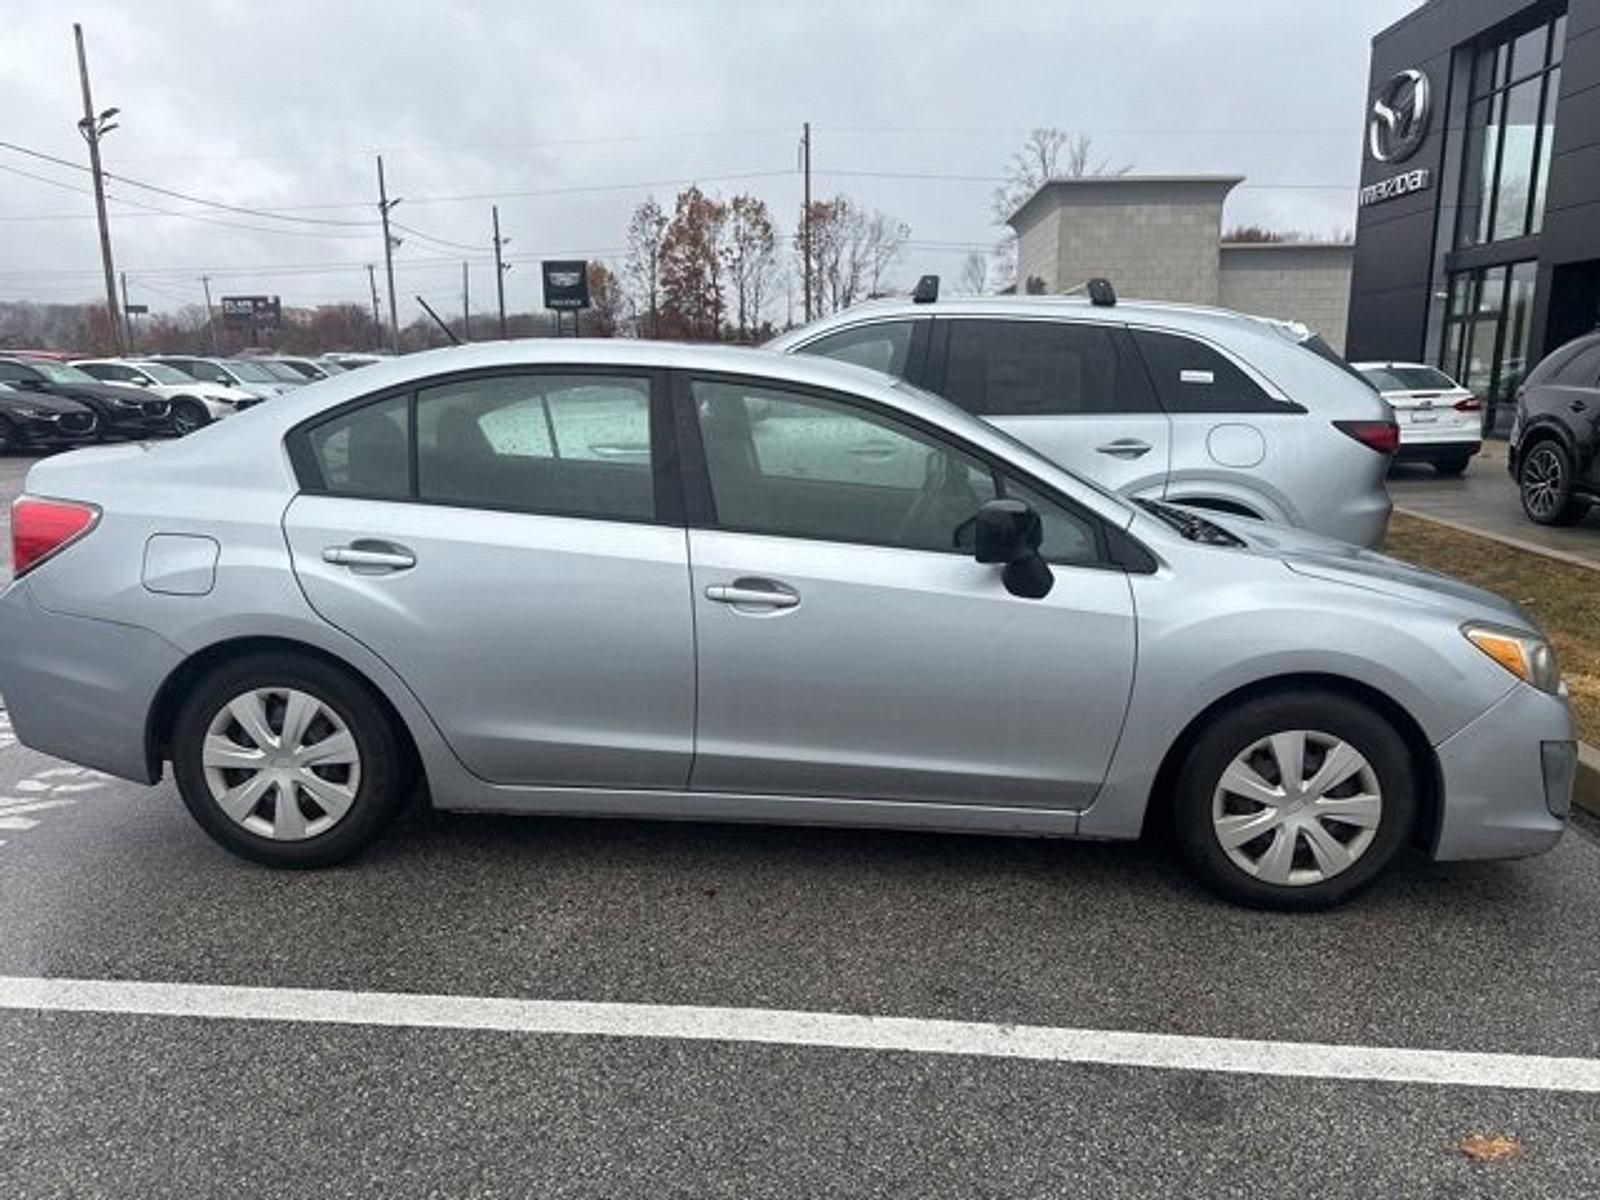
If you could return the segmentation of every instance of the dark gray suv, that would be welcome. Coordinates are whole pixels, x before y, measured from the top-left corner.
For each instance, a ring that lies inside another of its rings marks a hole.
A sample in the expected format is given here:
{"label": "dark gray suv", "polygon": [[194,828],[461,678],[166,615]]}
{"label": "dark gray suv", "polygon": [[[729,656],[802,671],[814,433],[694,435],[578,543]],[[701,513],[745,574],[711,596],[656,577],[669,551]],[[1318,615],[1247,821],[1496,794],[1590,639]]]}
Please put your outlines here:
{"label": "dark gray suv", "polygon": [[1517,482],[1524,512],[1532,521],[1545,525],[1569,525],[1581,520],[1600,497],[1600,331],[1573,340],[1550,354],[1531,372],[1518,392],[1510,438],[1509,469]]}

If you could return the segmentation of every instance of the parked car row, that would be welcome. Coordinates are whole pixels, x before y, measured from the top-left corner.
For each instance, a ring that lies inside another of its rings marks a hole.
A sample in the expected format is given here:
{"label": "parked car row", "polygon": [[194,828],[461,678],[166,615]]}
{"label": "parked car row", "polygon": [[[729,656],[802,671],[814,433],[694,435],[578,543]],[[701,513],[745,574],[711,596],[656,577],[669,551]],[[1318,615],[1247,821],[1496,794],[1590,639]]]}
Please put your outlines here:
{"label": "parked car row", "polygon": [[376,359],[372,356],[340,355],[320,359],[284,356],[261,356],[231,359],[173,355],[65,360],[61,355],[27,352],[0,356],[0,451],[60,449],[100,441],[185,435],[245,408]]}

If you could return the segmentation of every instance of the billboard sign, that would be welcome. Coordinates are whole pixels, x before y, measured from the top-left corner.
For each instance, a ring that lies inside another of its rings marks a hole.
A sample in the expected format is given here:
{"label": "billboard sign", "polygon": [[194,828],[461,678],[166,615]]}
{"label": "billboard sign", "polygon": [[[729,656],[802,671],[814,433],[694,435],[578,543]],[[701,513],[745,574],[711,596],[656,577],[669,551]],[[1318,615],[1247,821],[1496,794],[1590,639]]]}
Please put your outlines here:
{"label": "billboard sign", "polygon": [[587,309],[590,304],[587,274],[587,262],[583,260],[547,260],[542,263],[545,308],[559,311]]}
{"label": "billboard sign", "polygon": [[238,328],[278,328],[281,321],[281,304],[278,296],[223,296],[221,300],[222,315],[226,326]]}

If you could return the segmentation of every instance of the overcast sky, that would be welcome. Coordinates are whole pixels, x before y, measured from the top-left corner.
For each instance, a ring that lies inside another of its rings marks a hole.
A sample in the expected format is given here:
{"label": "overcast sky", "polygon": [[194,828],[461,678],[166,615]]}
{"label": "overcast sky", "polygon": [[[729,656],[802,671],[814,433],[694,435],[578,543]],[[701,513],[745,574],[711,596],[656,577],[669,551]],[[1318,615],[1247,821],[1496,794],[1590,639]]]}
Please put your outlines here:
{"label": "overcast sky", "polygon": [[[459,312],[461,261],[469,258],[474,311],[491,308],[490,205],[497,202],[515,269],[507,276],[509,305],[536,305],[540,256],[619,258],[630,209],[651,190],[666,204],[690,180],[723,197],[745,190],[766,198],[787,230],[799,210],[796,147],[802,121],[813,122],[816,193],[840,192],[908,221],[913,234],[896,273],[903,282],[926,270],[956,275],[969,246],[992,245],[991,182],[1033,125],[1090,133],[1099,155],[1142,172],[1241,173],[1225,219],[1327,234],[1353,225],[1370,38],[1416,0],[1070,0],[945,3],[875,0],[456,1],[7,0],[0,50],[0,139],[83,164],[71,20],[84,23],[96,106],[123,110],[103,147],[108,170],[192,196],[279,213],[279,219],[227,212],[115,183],[111,236],[133,300],[160,309],[201,301],[201,274],[211,275],[213,294],[275,293],[288,304],[368,299],[365,263],[382,264],[373,155],[383,152],[397,220],[413,228],[395,257],[403,320],[416,311],[412,294]],[[0,148],[0,299],[89,300],[101,292],[93,211],[85,173]]]}

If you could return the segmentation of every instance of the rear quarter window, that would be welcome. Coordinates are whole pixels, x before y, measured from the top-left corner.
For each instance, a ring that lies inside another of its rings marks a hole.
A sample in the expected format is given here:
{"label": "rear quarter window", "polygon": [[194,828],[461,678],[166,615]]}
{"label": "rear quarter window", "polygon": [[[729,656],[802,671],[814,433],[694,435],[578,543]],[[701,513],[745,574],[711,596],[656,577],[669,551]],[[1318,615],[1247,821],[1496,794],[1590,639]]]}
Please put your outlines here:
{"label": "rear quarter window", "polygon": [[1189,336],[1136,328],[1132,334],[1164,408],[1170,413],[1252,413],[1293,411],[1292,407],[1272,397],[1236,363],[1214,348]]}

